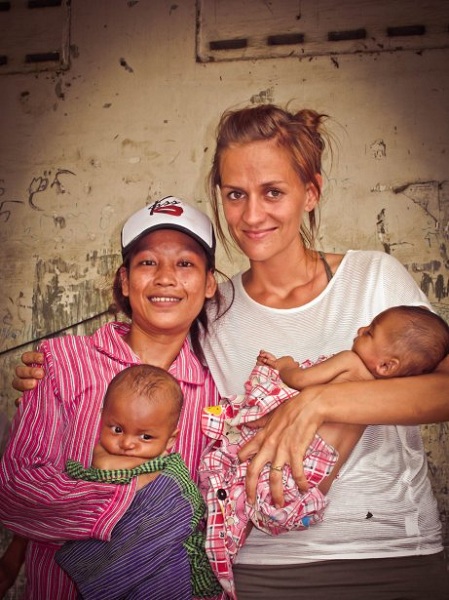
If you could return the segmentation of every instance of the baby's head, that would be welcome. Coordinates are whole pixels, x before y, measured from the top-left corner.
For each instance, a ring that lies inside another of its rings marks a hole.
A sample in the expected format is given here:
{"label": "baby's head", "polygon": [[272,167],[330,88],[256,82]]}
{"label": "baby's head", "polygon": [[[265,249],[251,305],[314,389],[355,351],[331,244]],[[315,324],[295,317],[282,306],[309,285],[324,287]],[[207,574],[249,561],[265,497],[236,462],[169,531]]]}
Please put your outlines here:
{"label": "baby's head", "polygon": [[100,439],[101,444],[109,454],[151,459],[157,457],[171,450],[175,442],[178,431],[177,426],[183,400],[182,392],[176,379],[163,369],[149,365],[135,365],[125,369],[115,376],[108,386],[104,401]]}
{"label": "baby's head", "polygon": [[416,375],[432,372],[441,361],[449,352],[449,326],[442,318],[423,307],[409,306],[396,306],[384,311],[374,318],[370,325],[360,328],[354,341],[352,349],[359,356],[373,376],[377,378],[384,378]]}

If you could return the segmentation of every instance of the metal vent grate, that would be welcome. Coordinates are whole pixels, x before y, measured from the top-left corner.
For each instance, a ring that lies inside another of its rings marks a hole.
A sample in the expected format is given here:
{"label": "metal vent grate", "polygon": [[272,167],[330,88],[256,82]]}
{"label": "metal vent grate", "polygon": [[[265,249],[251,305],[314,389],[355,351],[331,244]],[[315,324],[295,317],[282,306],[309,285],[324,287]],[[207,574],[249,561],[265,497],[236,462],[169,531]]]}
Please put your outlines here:
{"label": "metal vent grate", "polygon": [[331,0],[205,0],[197,0],[197,62],[285,57],[294,56],[299,57],[409,50],[417,51],[449,47],[449,0],[430,0],[424,3],[413,0],[343,0],[339,2]]}
{"label": "metal vent grate", "polygon": [[67,69],[69,64],[70,6],[70,0],[14,0],[0,1],[0,74],[23,73]]}

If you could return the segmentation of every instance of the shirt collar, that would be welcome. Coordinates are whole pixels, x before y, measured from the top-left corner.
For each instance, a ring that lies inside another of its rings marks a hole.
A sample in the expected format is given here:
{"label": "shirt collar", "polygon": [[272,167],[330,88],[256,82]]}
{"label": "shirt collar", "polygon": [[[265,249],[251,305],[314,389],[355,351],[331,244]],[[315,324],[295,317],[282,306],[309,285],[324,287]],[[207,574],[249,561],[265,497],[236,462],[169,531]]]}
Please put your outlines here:
{"label": "shirt collar", "polygon": [[[92,337],[96,349],[114,359],[127,364],[140,364],[140,359],[122,338],[129,332],[130,328],[129,323],[119,322],[111,322],[98,329]],[[200,361],[191,348],[190,340],[187,338],[184,342],[178,355],[173,362],[168,371],[179,381],[186,383],[197,385],[203,385],[206,377],[207,369]]]}

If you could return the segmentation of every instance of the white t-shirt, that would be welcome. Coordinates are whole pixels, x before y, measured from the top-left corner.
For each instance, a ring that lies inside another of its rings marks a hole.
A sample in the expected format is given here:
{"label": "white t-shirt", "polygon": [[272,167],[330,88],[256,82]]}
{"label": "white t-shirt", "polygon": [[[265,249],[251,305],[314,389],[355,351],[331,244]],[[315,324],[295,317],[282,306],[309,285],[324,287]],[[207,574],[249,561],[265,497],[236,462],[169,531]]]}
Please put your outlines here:
{"label": "white t-shirt", "polygon": [[[368,426],[328,494],[329,502],[323,522],[305,531],[287,533],[273,537],[254,529],[238,555],[237,562],[251,564],[290,564],[327,559],[360,558],[375,558],[434,553],[442,550],[439,514],[427,475],[427,463],[422,443],[419,427],[387,426]],[[234,277],[235,298],[231,309],[210,327],[210,332],[204,342],[204,350],[208,365],[221,395],[240,393],[261,348],[278,355],[290,354],[299,361],[327,356],[351,347],[358,328],[370,323],[373,317],[388,307],[401,304],[430,306],[428,301],[404,267],[395,259],[385,253],[373,251],[348,251],[331,281],[319,296],[304,306],[288,309],[275,309],[258,304],[246,294],[239,274]],[[232,294],[230,283],[224,283],[221,288],[228,301]]]}

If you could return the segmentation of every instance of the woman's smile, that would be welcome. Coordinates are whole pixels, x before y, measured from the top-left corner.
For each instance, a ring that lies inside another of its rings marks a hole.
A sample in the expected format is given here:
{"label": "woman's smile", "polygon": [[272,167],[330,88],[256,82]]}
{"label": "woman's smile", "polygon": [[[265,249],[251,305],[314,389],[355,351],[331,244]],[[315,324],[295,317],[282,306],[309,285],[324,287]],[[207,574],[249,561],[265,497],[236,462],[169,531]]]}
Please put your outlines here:
{"label": "woman's smile", "polygon": [[153,303],[163,303],[170,304],[168,303],[174,304],[180,302],[181,300],[180,298],[163,296],[149,296],[149,300]]}

